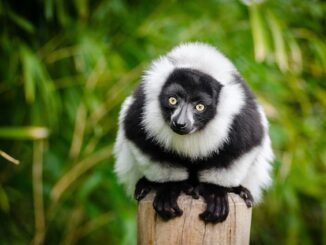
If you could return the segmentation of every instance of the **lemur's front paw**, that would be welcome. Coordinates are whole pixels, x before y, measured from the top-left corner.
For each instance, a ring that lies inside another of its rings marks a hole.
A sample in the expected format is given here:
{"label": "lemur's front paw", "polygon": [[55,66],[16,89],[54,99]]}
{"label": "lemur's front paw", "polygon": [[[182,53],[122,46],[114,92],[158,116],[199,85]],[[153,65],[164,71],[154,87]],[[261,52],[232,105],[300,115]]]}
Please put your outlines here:
{"label": "lemur's front paw", "polygon": [[138,201],[139,201],[145,197],[152,189],[153,188],[152,184],[153,183],[149,181],[144,177],[137,182],[135,189],[134,196],[134,198]]}
{"label": "lemur's front paw", "polygon": [[183,211],[178,207],[177,200],[181,192],[183,187],[183,183],[181,182],[168,182],[166,183],[159,184],[153,204],[153,206],[156,211],[163,219],[168,220],[182,215]]}
{"label": "lemur's front paw", "polygon": [[199,188],[199,193],[204,199],[207,205],[206,210],[198,216],[206,223],[214,223],[223,222],[227,217],[229,212],[228,195],[227,197],[228,188],[222,187],[217,185],[204,183],[200,183]]}
{"label": "lemur's front paw", "polygon": [[253,206],[254,201],[253,197],[248,189],[240,185],[241,186],[233,187],[232,188],[232,192],[236,193],[237,194],[245,201],[247,207],[249,208]]}

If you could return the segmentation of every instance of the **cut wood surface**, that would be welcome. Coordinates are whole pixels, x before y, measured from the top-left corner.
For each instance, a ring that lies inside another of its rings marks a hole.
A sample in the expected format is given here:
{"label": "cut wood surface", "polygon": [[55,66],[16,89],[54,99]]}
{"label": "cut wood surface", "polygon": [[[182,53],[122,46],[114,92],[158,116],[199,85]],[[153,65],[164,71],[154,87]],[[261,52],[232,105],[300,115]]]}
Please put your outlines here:
{"label": "cut wood surface", "polygon": [[178,203],[183,212],[182,216],[168,221],[164,221],[156,213],[152,206],[154,194],[152,193],[139,202],[138,208],[138,245],[197,245],[201,244],[210,245],[234,245],[245,245],[249,244],[250,235],[251,215],[252,209],[247,207],[242,199],[238,196],[234,194],[229,194],[229,203],[230,211],[228,217],[224,222],[216,224],[206,224],[197,216],[204,211],[206,205],[202,199],[196,200],[189,196],[183,194],[179,198]]}

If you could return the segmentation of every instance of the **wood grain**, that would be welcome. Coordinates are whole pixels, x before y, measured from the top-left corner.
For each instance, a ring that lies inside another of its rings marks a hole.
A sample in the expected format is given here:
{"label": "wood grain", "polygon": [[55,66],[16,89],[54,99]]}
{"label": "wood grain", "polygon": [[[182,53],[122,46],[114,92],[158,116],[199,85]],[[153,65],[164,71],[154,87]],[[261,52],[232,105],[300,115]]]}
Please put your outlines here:
{"label": "wood grain", "polygon": [[162,220],[156,213],[152,206],[154,195],[152,192],[138,204],[138,245],[197,245],[201,244],[206,245],[245,245],[249,244],[250,235],[251,215],[252,209],[247,207],[242,199],[238,196],[234,194],[229,194],[229,202],[230,210],[229,215],[226,221],[214,225],[205,223],[197,216],[204,211],[206,205],[202,199],[194,200],[190,196],[182,195],[179,198],[178,203],[183,212],[183,216],[167,221]]}

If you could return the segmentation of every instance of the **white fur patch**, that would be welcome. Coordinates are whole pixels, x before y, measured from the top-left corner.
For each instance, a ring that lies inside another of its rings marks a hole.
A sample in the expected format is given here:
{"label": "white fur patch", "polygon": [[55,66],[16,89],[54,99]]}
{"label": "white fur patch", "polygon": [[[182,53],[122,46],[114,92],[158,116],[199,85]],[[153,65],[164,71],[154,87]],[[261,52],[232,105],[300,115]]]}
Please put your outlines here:
{"label": "white fur patch", "polygon": [[122,183],[126,189],[128,195],[132,196],[134,191],[135,186],[137,182],[143,175],[137,168],[137,165],[128,146],[128,140],[126,139],[125,132],[123,126],[123,121],[126,115],[128,109],[135,99],[130,96],[124,101],[119,116],[119,128],[116,140],[114,147],[114,153],[116,160],[115,166],[114,170],[118,177],[120,183]]}
{"label": "white fur patch", "polygon": [[[232,64],[220,53],[214,48],[205,44],[197,43],[191,43],[178,46],[165,56],[161,57],[153,63],[145,74],[143,80],[145,95],[145,107],[142,124],[149,135],[155,139],[164,148],[194,159],[204,157],[218,150],[227,140],[228,133],[234,116],[239,113],[245,102],[244,94],[240,85],[232,82],[233,74],[237,72]],[[161,111],[159,101],[159,95],[164,84],[168,77],[174,69],[181,67],[197,69],[210,75],[224,85],[220,92],[220,101],[217,108],[217,116],[206,125],[205,129],[193,133],[188,135],[179,135],[173,132],[169,126],[164,120]]]}
{"label": "white fur patch", "polygon": [[259,106],[258,110],[260,114],[262,122],[264,129],[264,137],[261,145],[261,149],[256,159],[253,164],[250,168],[246,177],[240,184],[249,189],[254,198],[255,202],[256,203],[260,202],[262,194],[262,190],[270,186],[272,182],[271,176],[271,172],[272,168],[271,163],[274,159],[274,155],[272,149],[271,142],[270,138],[268,134],[268,122],[266,117],[261,106]]}
{"label": "white fur patch", "polygon": [[121,138],[116,141],[119,143],[119,148],[116,148],[115,153],[116,161],[114,170],[118,177],[119,182],[125,187],[126,191],[129,196],[132,196],[134,192],[135,186],[137,182],[140,178],[144,176],[142,172],[138,170],[137,164],[128,146],[127,141],[125,138]]}
{"label": "white fur patch", "polygon": [[270,143],[270,140],[268,136],[265,136],[262,147],[256,159],[252,165],[249,169],[246,178],[242,181],[241,185],[247,188],[251,193],[253,197],[256,204],[260,202],[262,194],[262,190],[265,189],[271,185],[272,180],[270,176],[271,168],[271,164],[270,164],[273,160],[273,155]]}
{"label": "white fur patch", "polygon": [[148,180],[156,182],[160,182],[179,181],[186,180],[188,177],[188,171],[184,168],[171,166],[167,163],[165,164],[152,161],[148,156],[144,154],[131,142],[129,142],[129,146],[134,157],[136,161],[138,168]]}
{"label": "white fur patch", "polygon": [[260,150],[260,146],[254,148],[248,152],[232,162],[232,164],[227,168],[214,168],[201,171],[198,175],[200,182],[210,183],[222,186],[229,187],[239,186],[246,176],[248,172],[249,168],[255,160]]}

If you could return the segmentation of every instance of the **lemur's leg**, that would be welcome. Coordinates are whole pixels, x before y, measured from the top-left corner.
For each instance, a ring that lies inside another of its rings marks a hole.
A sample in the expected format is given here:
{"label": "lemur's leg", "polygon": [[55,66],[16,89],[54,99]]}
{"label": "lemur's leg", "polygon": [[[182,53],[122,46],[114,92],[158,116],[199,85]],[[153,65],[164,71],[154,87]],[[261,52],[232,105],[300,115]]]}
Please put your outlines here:
{"label": "lemur's leg", "polygon": [[184,185],[183,192],[188,195],[192,196],[192,198],[197,199],[199,199],[199,192],[198,185],[199,183],[197,175],[197,171],[193,169],[188,169],[189,175],[188,180],[186,181]]}

